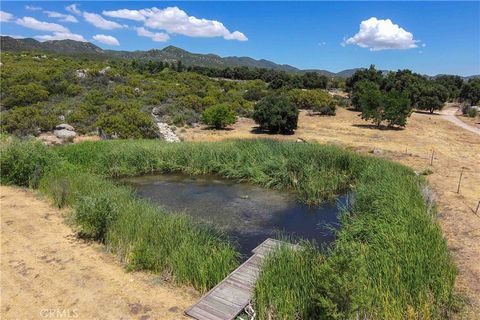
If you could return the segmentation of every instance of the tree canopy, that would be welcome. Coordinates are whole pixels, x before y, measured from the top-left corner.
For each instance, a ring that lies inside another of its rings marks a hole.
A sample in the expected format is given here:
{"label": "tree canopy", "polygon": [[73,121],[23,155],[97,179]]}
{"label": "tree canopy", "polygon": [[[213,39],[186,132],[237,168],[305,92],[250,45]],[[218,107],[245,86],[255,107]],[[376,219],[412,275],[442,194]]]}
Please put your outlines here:
{"label": "tree canopy", "polygon": [[269,95],[258,102],[255,106],[253,117],[256,123],[258,123],[262,129],[267,130],[272,133],[277,133],[288,134],[293,132],[297,127],[298,118],[299,112],[297,107],[284,95],[276,96],[278,95]]}

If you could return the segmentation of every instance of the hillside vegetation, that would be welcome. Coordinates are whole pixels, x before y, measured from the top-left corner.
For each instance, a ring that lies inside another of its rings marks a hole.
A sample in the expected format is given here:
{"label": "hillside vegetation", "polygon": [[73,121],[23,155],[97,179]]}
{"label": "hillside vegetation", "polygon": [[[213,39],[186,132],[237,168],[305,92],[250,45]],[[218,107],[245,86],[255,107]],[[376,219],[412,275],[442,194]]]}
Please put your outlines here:
{"label": "hillside vegetation", "polygon": [[[79,134],[102,134],[114,138],[155,138],[160,135],[154,122],[163,122],[177,127],[192,126],[210,118],[207,110],[218,110],[228,108],[223,115],[251,117],[262,112],[267,119],[256,122],[263,127],[277,128],[284,122],[291,121],[293,125],[287,130],[272,130],[278,132],[289,132],[296,127],[296,119],[288,120],[282,115],[298,114],[297,110],[282,113],[271,107],[264,111],[256,110],[274,98],[289,99],[294,108],[311,110],[311,115],[321,115],[334,116],[336,106],[352,107],[362,112],[362,117],[378,125],[404,127],[413,109],[433,111],[441,109],[446,101],[462,101],[474,106],[480,99],[480,79],[473,79],[466,82],[455,76],[446,76],[430,79],[406,70],[386,74],[373,68],[357,71],[345,81],[338,78],[328,78],[315,72],[291,73],[262,68],[228,67],[222,69],[197,66],[187,66],[180,60],[169,62],[139,59],[108,58],[81,53],[66,55],[33,53],[1,52],[1,131],[19,136],[36,135],[53,130],[56,125],[68,122]],[[338,96],[333,97],[324,90],[344,88],[350,93],[351,100]],[[70,49],[79,45],[75,40],[61,43]],[[221,119],[216,122],[226,124],[211,126],[219,129],[232,122]],[[183,55],[166,48],[177,59]],[[274,123],[265,126],[272,118]]]}
{"label": "hillside vegetation", "polygon": [[99,128],[108,135],[123,138],[156,138],[155,119],[180,127],[200,122],[204,111],[210,107],[222,104],[227,106],[237,116],[252,117],[255,103],[270,94],[285,95],[293,88],[303,88],[311,90],[325,89],[329,80],[313,73],[294,76],[272,70],[240,68],[232,70],[232,77],[250,77],[249,81],[231,81],[212,77],[207,71],[216,69],[203,69],[187,68],[180,62],[171,64],[162,62],[108,59],[92,59],[88,57],[66,55],[2,53],[1,80],[2,131],[19,136],[34,135],[51,130],[60,123],[69,123],[81,134],[97,133]]}

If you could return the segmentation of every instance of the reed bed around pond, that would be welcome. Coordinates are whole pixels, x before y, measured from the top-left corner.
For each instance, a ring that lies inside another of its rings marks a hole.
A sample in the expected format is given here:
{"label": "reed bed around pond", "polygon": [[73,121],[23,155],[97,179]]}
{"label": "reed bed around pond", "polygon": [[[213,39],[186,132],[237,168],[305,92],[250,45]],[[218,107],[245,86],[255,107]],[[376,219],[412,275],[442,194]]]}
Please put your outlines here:
{"label": "reed bed around pond", "polygon": [[169,144],[156,141],[94,141],[51,149],[32,142],[3,141],[1,149],[2,183],[38,187],[52,198],[57,205],[73,207],[72,220],[82,234],[102,242],[132,269],[143,269],[170,274],[177,283],[191,284],[201,291],[209,289],[236,267],[238,255],[223,235],[182,215],[171,215],[142,200],[135,199],[131,191],[112,182],[109,178],[159,172],[181,172],[191,174],[218,174],[237,181],[249,181],[268,188],[295,190],[302,201],[313,204],[332,199],[338,194],[347,190],[355,191],[355,202],[342,216],[342,226],[332,247],[322,251],[310,244],[305,244],[305,249],[295,253],[284,248],[268,258],[255,290],[255,307],[260,318],[307,319],[366,318],[370,319],[439,318],[449,316],[454,307],[453,285],[456,272],[440,230],[432,213],[428,211],[420,190],[422,181],[409,169],[401,165],[325,145],[261,140]]}

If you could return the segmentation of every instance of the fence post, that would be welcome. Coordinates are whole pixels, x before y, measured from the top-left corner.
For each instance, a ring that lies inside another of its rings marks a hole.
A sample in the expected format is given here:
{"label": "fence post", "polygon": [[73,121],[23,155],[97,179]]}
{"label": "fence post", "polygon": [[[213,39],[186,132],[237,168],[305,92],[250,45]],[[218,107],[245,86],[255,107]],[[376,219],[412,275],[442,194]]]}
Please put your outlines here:
{"label": "fence post", "polygon": [[430,163],[431,167],[433,165],[434,153],[434,149],[432,149],[432,151]]}
{"label": "fence post", "polygon": [[464,168],[462,168],[460,175],[457,189],[457,193],[459,193],[461,182],[463,174]]}

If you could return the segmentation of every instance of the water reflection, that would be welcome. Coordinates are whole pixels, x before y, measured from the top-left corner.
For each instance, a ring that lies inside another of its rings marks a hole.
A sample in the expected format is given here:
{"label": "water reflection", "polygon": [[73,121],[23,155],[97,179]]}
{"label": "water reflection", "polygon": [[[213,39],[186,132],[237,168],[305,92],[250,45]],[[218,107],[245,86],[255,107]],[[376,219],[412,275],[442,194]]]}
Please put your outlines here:
{"label": "water reflection", "polygon": [[283,236],[313,240],[320,244],[327,244],[334,240],[331,228],[338,225],[338,217],[339,207],[345,204],[346,196],[339,197],[336,203],[328,203],[318,207],[312,207],[299,202],[293,193],[270,190],[244,183],[236,183],[213,176],[189,176],[177,174],[143,176],[124,179],[122,181],[135,189],[138,196],[149,200],[167,209],[178,212],[183,211],[196,218],[214,225],[219,229],[225,232],[238,246],[239,251],[243,254],[250,255],[250,251],[267,238]]}

